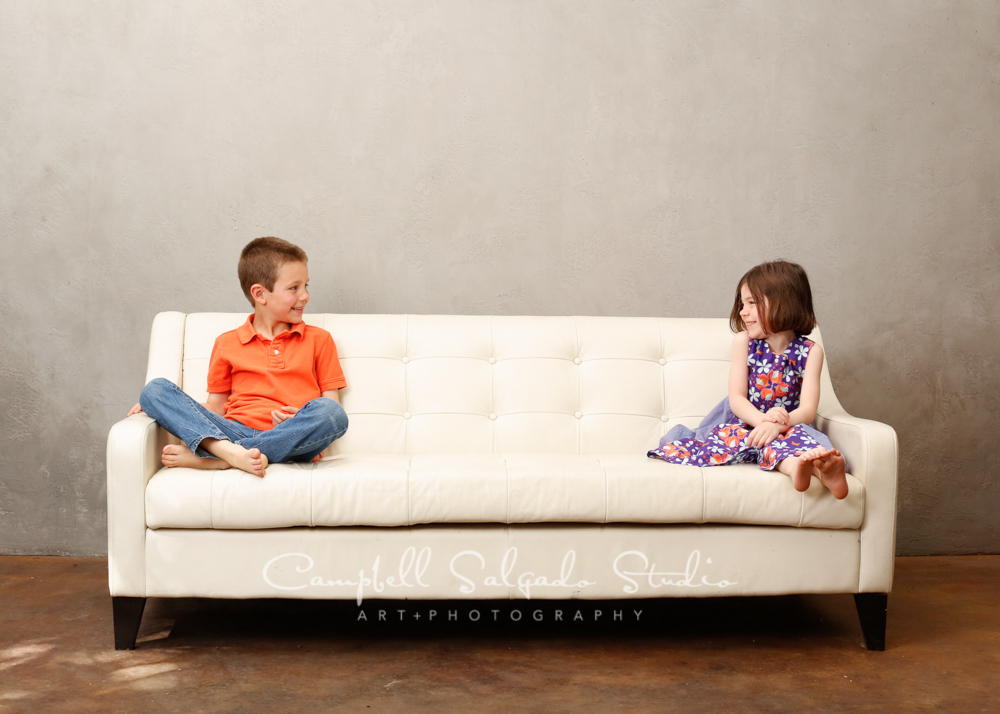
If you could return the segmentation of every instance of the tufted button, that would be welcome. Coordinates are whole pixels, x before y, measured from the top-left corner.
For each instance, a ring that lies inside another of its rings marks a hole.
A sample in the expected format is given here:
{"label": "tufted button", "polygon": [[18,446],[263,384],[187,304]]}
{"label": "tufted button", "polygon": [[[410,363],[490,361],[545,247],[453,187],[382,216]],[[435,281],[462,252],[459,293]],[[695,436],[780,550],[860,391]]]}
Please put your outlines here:
{"label": "tufted button", "polygon": [[660,419],[661,419],[662,422],[667,422],[669,419],[670,418],[666,415],[661,415]]}
{"label": "tufted button", "polygon": [[575,412],[574,416],[578,419],[582,418],[583,414],[579,411],[578,411],[576,412]]}
{"label": "tufted button", "polygon": [[494,413],[490,413],[489,415],[489,419],[491,420],[495,420],[497,417],[498,416]]}
{"label": "tufted button", "polygon": [[664,358],[660,358],[659,360],[659,364],[661,365],[665,365],[667,362],[668,361]]}
{"label": "tufted button", "polygon": [[578,357],[574,359],[574,363],[578,365],[582,363],[582,359],[579,357]]}
{"label": "tufted button", "polygon": [[404,412],[403,417],[405,419],[410,419],[411,417],[411,413],[407,411],[408,412]]}
{"label": "tufted button", "polygon": [[404,356],[401,361],[405,364],[409,362],[410,361],[409,357],[405,356]]}
{"label": "tufted button", "polygon": [[496,362],[496,358],[494,357],[490,357],[488,361],[489,361],[490,364],[495,364]]}

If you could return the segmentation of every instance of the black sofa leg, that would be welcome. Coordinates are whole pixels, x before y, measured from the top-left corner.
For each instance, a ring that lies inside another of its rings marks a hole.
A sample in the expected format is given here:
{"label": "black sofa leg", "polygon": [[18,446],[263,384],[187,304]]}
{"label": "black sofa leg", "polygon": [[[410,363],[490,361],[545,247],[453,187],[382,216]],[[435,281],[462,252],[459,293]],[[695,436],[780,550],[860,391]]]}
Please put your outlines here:
{"label": "black sofa leg", "polygon": [[885,647],[886,620],[887,610],[887,593],[859,593],[854,595],[857,610],[867,649],[873,651],[884,651]]}
{"label": "black sofa leg", "polygon": [[135,648],[135,644],[145,604],[147,598],[137,597],[113,597],[113,614],[115,650],[130,650]]}

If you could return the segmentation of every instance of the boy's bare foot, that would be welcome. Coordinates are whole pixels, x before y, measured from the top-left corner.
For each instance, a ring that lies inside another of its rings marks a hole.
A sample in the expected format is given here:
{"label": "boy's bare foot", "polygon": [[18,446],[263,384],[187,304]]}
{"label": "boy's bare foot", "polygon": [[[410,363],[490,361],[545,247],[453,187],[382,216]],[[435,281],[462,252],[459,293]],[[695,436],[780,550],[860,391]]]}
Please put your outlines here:
{"label": "boy's bare foot", "polygon": [[202,447],[231,466],[256,476],[264,478],[269,459],[256,448],[248,449],[230,441],[207,438],[202,440]]}
{"label": "boy's bare foot", "polygon": [[164,466],[169,468],[176,467],[182,467],[200,469],[224,469],[231,468],[230,464],[218,458],[201,458],[191,452],[185,444],[175,445],[168,444],[163,448],[161,460]]}
{"label": "boy's bare foot", "polygon": [[258,477],[263,478],[265,475],[268,462],[267,457],[261,453],[259,449],[253,448],[248,450],[241,447],[237,447],[244,451],[233,465],[238,468]]}
{"label": "boy's bare foot", "polygon": [[845,499],[849,492],[849,488],[846,478],[845,461],[839,451],[835,450],[826,451],[820,456],[816,458],[813,462],[817,470],[820,481],[838,499]]}

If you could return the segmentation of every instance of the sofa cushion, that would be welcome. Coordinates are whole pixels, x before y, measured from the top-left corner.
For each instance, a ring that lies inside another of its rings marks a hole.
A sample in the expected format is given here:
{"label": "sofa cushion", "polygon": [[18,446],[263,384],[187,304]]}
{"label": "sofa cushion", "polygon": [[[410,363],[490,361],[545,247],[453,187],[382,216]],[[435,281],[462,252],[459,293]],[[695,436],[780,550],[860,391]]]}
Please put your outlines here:
{"label": "sofa cushion", "polygon": [[425,523],[540,523],[544,522],[729,523],[858,529],[863,519],[864,497],[862,482],[848,474],[850,495],[839,502],[815,480],[806,493],[795,492],[786,475],[745,464],[711,468],[675,465],[637,455],[598,456],[569,454],[484,453],[410,456],[363,454],[333,456],[314,464],[274,464],[263,480],[237,470],[203,471],[181,468],[159,470],[148,482],[145,493],[147,525],[151,528],[257,529],[298,526],[395,526]]}

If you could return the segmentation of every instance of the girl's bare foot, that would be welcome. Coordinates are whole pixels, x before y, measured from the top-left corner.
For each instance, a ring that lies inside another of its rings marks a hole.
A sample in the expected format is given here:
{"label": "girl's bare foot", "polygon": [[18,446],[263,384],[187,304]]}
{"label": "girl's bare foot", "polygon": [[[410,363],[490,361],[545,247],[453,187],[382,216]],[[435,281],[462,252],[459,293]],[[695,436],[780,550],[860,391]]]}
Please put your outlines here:
{"label": "girl's bare foot", "polygon": [[818,448],[809,450],[795,457],[790,457],[786,460],[794,460],[794,464],[790,474],[795,491],[802,492],[807,491],[810,485],[814,470],[814,465],[813,460],[819,456],[823,449]]}
{"label": "girl's bare foot", "polygon": [[845,499],[849,492],[849,488],[846,478],[845,461],[838,450],[826,451],[813,462],[817,470],[820,481],[838,499]]}
{"label": "girl's bare foot", "polygon": [[256,476],[264,478],[269,459],[256,448],[248,449],[230,441],[207,438],[202,441],[202,447],[234,467]]}
{"label": "girl's bare foot", "polygon": [[201,458],[191,452],[185,444],[175,445],[170,444],[163,448],[161,461],[165,467],[182,467],[200,469],[226,469],[231,468],[230,464],[218,458]]}

